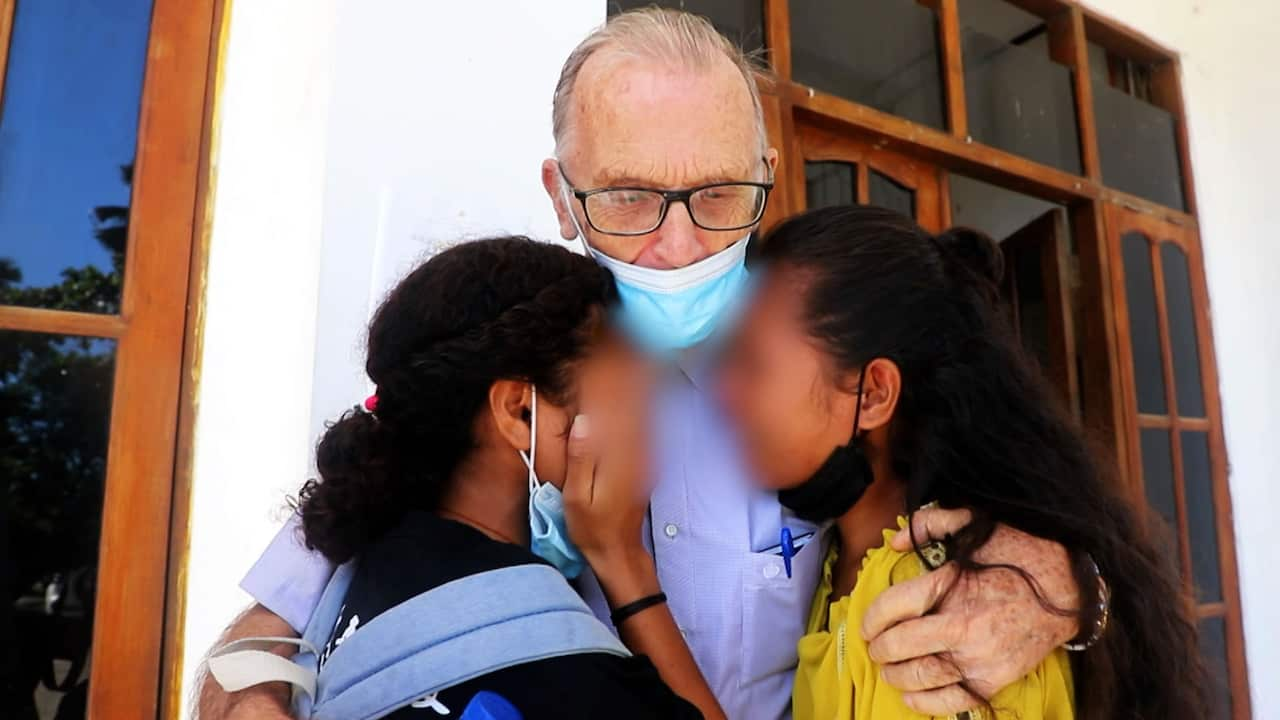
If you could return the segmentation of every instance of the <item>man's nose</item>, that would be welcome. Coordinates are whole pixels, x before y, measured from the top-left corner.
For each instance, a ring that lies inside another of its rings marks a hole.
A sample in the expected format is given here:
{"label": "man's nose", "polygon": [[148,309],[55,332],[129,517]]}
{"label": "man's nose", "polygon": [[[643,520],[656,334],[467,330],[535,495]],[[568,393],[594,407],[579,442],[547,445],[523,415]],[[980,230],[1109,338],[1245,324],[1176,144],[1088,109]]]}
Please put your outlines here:
{"label": "man's nose", "polygon": [[698,238],[698,228],[693,222],[685,203],[671,203],[666,218],[657,231],[659,235],[658,241],[653,247],[654,256],[669,268],[679,268],[701,260],[705,255],[705,251]]}

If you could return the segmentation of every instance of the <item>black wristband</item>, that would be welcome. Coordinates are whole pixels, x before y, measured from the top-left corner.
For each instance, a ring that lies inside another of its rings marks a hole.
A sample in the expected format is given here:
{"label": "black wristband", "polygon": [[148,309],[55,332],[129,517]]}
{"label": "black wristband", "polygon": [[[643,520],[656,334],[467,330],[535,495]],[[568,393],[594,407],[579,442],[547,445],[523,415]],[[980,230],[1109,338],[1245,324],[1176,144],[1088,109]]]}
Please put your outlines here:
{"label": "black wristband", "polygon": [[612,624],[616,627],[631,617],[651,607],[667,602],[667,596],[662,591],[658,593],[641,598],[616,609],[612,611],[610,617]]}

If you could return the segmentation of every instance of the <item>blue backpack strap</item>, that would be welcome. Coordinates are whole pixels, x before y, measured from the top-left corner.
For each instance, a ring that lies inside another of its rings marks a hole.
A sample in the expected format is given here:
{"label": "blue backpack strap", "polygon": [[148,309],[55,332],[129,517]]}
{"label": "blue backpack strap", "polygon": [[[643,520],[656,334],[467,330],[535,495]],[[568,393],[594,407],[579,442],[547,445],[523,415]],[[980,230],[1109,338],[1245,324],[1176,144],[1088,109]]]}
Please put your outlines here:
{"label": "blue backpack strap", "polygon": [[[337,567],[326,587],[302,635],[303,650],[293,657],[293,663],[303,668],[316,677],[320,669],[320,659],[339,621],[349,588],[356,572],[356,559]],[[294,718],[309,718],[319,692],[295,692],[293,696]]]}
{"label": "blue backpack strap", "polygon": [[378,718],[423,697],[503,668],[548,658],[583,653],[605,653],[624,658],[631,655],[610,630],[601,623],[558,571],[548,565],[530,564],[502,568],[458,579],[415,597],[375,617],[330,653],[318,677],[315,701],[309,715],[316,720],[343,720]]}
{"label": "blue backpack strap", "polygon": [[[233,692],[267,682],[285,682],[294,687],[294,708],[296,717],[308,717],[316,692],[316,680],[320,657],[339,618],[355,569],[354,560],[335,570],[301,638],[269,637],[244,638],[224,645],[211,654],[207,661],[208,670],[226,691]],[[270,651],[281,643],[299,646],[299,651],[291,660]]]}

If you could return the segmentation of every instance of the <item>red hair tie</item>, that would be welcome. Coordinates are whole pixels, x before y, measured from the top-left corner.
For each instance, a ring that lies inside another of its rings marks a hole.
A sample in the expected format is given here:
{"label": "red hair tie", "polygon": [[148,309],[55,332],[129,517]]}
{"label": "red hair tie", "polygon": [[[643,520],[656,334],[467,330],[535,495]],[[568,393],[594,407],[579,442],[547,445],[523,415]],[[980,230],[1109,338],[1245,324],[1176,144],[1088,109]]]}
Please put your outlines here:
{"label": "red hair tie", "polygon": [[372,413],[376,412],[378,401],[378,395],[375,393],[364,400],[364,407],[368,412]]}

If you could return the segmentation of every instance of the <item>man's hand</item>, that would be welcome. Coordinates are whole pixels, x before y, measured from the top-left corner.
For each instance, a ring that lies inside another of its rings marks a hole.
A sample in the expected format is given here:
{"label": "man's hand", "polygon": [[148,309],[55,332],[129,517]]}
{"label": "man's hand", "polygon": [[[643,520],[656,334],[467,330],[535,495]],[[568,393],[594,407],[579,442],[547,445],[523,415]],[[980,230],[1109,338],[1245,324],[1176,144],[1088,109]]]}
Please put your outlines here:
{"label": "man's hand", "polygon": [[[929,715],[949,715],[973,708],[979,702],[957,684],[963,678],[969,687],[986,698],[1032,671],[1049,653],[1078,633],[1078,619],[1053,613],[1043,607],[1030,586],[1014,572],[1002,569],[964,575],[935,609],[938,600],[954,582],[956,569],[950,562],[938,570],[888,589],[873,602],[863,620],[862,634],[869,642],[870,657],[882,666],[884,680],[904,691],[904,700],[914,711]],[[984,564],[1009,564],[1022,568],[1037,582],[1048,603],[1070,611],[1080,607],[1079,590],[1073,577],[1068,554],[1062,546],[1001,525],[973,559]],[[972,518],[966,510],[924,509],[914,514],[913,525],[917,541],[940,540],[964,527]],[[895,550],[911,550],[910,536],[905,528],[890,543]]]}
{"label": "man's hand", "polygon": [[[283,683],[266,683],[232,693],[226,692],[202,665],[197,682],[198,705],[195,720],[289,720],[290,687]],[[287,622],[262,606],[255,604],[239,616],[215,644],[214,649],[236,640],[251,637],[294,637],[298,635]],[[294,645],[282,644],[274,652],[288,657],[298,650]]]}

